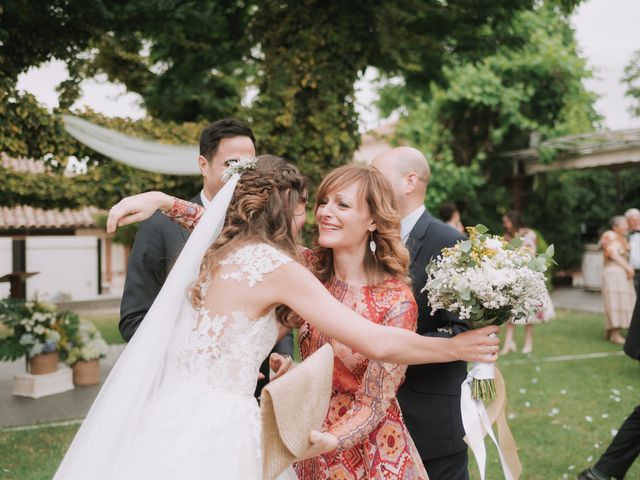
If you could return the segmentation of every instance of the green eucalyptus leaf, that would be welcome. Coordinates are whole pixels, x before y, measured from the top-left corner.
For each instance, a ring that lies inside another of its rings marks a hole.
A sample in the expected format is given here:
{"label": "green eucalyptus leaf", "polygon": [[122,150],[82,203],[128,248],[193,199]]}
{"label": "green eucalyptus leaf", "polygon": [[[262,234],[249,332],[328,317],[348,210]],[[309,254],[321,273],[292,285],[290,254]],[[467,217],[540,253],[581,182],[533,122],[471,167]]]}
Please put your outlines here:
{"label": "green eucalyptus leaf", "polygon": [[485,225],[479,224],[475,227],[479,234],[486,234],[489,230]]}

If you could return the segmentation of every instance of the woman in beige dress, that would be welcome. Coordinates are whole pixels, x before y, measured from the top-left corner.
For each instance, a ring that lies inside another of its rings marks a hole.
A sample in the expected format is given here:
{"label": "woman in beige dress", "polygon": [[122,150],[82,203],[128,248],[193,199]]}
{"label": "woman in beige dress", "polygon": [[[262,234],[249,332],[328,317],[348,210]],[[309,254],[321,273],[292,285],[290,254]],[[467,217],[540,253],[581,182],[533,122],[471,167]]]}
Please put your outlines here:
{"label": "woman in beige dress", "polygon": [[605,316],[605,338],[611,342],[622,345],[626,341],[620,333],[620,329],[629,327],[630,322],[636,299],[636,295],[633,285],[634,270],[629,263],[629,244],[626,237],[628,230],[628,225],[624,216],[614,216],[611,221],[611,228],[602,235],[600,242],[604,255],[603,284],[602,292],[603,296]]}

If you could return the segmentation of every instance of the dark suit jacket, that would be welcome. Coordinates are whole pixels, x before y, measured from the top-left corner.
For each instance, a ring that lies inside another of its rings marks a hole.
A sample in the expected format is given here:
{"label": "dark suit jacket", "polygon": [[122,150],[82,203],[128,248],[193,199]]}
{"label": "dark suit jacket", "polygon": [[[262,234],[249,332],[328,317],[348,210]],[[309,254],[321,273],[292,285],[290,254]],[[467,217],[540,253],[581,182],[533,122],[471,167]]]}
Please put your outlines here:
{"label": "dark suit jacket", "polygon": [[627,355],[633,359],[640,360],[640,296],[638,296],[636,302],[630,325],[624,346],[624,350]]}
{"label": "dark suit jacket", "polygon": [[[189,236],[190,232],[158,211],[140,224],[128,262],[127,272],[120,311],[119,329],[124,340],[128,342],[132,337],[153,303],[167,277],[170,270],[185,244]],[[276,345],[275,352],[292,355],[293,351],[293,336],[289,335]],[[200,193],[190,201],[202,205]],[[266,367],[263,363],[262,371]]]}
{"label": "dark suit jacket", "polygon": [[[466,445],[463,440],[464,434],[460,410],[460,395],[461,385],[466,377],[466,362],[453,362],[449,363],[408,366],[405,381],[398,393],[398,398],[407,427],[423,460],[434,459],[458,453],[466,449]],[[422,335],[433,336],[451,336],[446,330],[451,329],[453,335],[467,329],[467,325],[452,314],[440,309],[432,317],[426,294],[420,292],[426,283],[427,277],[425,269],[428,263],[439,255],[443,248],[453,246],[457,241],[465,238],[455,229],[432,217],[426,210],[411,231],[407,244],[411,257],[410,271],[413,291],[418,307],[418,323],[417,332]]]}
{"label": "dark suit jacket", "polygon": [[[130,341],[137,329],[149,310],[165,281],[172,266],[188,239],[190,232],[171,220],[158,210],[151,217],[140,224],[128,262],[127,271],[120,311],[119,329],[124,341]],[[190,201],[202,205],[201,196],[197,195]]]}

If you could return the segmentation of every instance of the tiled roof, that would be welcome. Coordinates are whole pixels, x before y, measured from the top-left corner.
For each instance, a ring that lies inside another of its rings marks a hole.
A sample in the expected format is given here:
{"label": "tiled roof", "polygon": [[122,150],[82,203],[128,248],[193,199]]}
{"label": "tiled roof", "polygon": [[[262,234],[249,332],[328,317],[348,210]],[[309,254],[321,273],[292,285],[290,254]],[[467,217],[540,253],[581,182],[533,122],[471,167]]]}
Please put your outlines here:
{"label": "tiled roof", "polygon": [[95,218],[96,214],[103,212],[95,207],[85,207],[76,210],[66,209],[63,210],[53,209],[48,210],[19,205],[12,207],[0,207],[0,230],[27,229],[35,230],[42,229],[68,229],[97,228],[96,222]]}
{"label": "tiled roof", "polygon": [[49,172],[49,169],[44,162],[22,157],[18,158],[13,158],[9,156],[4,152],[0,152],[0,166],[9,169],[20,172],[25,172],[37,174]]}

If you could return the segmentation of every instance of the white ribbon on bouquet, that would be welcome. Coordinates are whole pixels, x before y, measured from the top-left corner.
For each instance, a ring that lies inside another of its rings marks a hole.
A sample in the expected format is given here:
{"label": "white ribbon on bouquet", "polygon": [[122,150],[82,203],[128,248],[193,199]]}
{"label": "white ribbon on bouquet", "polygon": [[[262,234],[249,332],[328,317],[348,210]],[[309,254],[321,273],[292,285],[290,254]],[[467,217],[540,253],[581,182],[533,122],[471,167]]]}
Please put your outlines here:
{"label": "white ribbon on bouquet", "polygon": [[[485,480],[486,460],[486,450],[483,437],[488,434],[496,446],[501,462],[505,480],[517,480],[519,472],[514,474],[492,430],[491,422],[481,399],[472,399],[472,383],[474,379],[495,379],[495,363],[474,363],[461,387],[461,407],[462,419],[467,441],[475,457],[480,473],[481,480]],[[503,390],[497,394],[505,399]]]}

